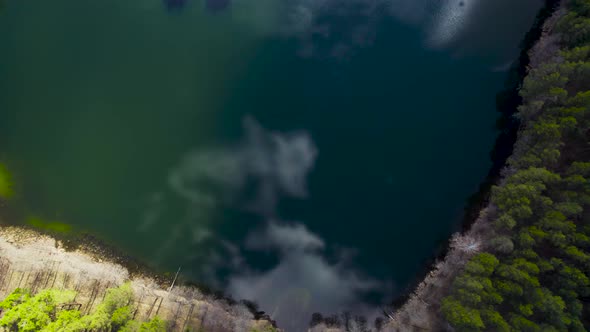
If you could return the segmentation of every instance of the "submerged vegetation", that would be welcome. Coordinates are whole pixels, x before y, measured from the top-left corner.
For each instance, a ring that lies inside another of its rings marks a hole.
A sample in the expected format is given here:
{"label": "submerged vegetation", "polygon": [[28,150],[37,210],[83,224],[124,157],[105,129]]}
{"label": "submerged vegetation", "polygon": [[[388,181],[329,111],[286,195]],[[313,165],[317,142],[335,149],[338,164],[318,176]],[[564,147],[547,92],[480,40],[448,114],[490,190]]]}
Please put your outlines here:
{"label": "submerged vegetation", "polygon": [[449,324],[458,331],[585,331],[590,325],[590,165],[590,0],[571,0],[567,5],[567,13],[560,13],[551,34],[546,36],[533,51],[537,64],[532,67],[520,90],[523,104],[519,109],[521,128],[514,152],[504,171],[504,180],[492,189],[491,202],[492,223],[485,251],[474,255],[454,281],[449,295],[441,302],[441,310]]}
{"label": "submerged vegetation", "polygon": [[54,221],[46,220],[36,216],[31,216],[26,220],[26,224],[40,230],[52,233],[65,234],[70,233],[72,229],[71,225],[58,221]]}
{"label": "submerged vegetation", "polygon": [[91,313],[84,314],[80,305],[75,302],[76,292],[69,290],[47,289],[41,291],[33,295],[29,290],[17,288],[0,303],[0,326],[8,331],[66,331],[70,332],[81,331],[98,331],[153,332],[166,331],[166,323],[157,316],[146,322],[140,322],[133,320],[133,308],[129,305],[133,297],[133,292],[130,284],[124,284],[119,287],[109,289],[101,303],[97,305]]}
{"label": "submerged vegetation", "polygon": [[14,191],[13,186],[12,177],[6,166],[0,163],[0,199],[7,199],[13,196],[14,195]]}

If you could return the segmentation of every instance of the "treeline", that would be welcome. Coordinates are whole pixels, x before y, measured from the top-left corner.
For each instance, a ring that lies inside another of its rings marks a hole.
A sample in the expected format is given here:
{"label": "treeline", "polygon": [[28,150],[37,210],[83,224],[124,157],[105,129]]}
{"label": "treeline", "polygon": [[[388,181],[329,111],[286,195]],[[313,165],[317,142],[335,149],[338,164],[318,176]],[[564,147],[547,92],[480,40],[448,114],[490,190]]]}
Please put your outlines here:
{"label": "treeline", "polygon": [[585,331],[590,328],[590,72],[590,0],[569,0],[566,13],[559,13],[553,25],[551,34],[544,37],[533,51],[536,62],[525,79],[520,91],[523,103],[518,112],[522,127],[512,156],[508,161],[503,181],[492,189],[490,204],[492,218],[486,250],[474,256],[454,280],[450,293],[441,303],[441,311],[448,323],[457,331]]}
{"label": "treeline", "polygon": [[101,303],[90,313],[84,315],[79,304],[75,303],[76,292],[69,290],[47,289],[33,295],[29,290],[18,288],[5,298],[0,304],[0,327],[8,331],[76,332],[81,331],[109,331],[132,332],[166,332],[166,322],[157,317],[145,322],[139,322],[133,319],[133,310],[130,304],[133,297],[133,292],[129,284],[124,284],[120,287],[108,289]]}

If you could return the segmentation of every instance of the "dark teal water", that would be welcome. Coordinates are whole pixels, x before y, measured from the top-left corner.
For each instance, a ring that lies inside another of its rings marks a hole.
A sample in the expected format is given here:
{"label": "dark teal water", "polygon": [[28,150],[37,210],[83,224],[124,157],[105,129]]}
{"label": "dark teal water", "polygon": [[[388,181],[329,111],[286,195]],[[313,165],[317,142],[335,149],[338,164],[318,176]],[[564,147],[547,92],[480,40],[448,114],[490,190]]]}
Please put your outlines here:
{"label": "dark teal water", "polygon": [[518,43],[532,22],[541,1],[460,2],[339,0],[287,2],[234,0],[226,9],[208,10],[203,3],[189,0],[171,9],[159,0],[24,0],[7,2],[0,13],[0,158],[16,176],[17,196],[10,205],[12,222],[24,222],[31,216],[70,224],[78,231],[88,231],[161,270],[174,271],[181,265],[184,279],[203,282],[237,297],[255,300],[285,328],[299,330],[316,310],[327,314],[347,309],[370,313],[400,294],[444,240],[458,228],[466,198],[476,191],[491,165],[489,156],[495,137],[495,97],[507,75],[502,69],[516,56]]}

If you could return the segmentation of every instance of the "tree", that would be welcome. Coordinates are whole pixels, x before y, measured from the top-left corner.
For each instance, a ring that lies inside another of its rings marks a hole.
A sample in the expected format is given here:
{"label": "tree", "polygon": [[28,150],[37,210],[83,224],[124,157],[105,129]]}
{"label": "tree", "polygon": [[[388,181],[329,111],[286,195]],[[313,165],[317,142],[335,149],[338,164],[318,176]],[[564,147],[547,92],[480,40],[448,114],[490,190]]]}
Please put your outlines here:
{"label": "tree", "polygon": [[75,296],[76,292],[52,289],[43,290],[33,296],[25,289],[17,289],[0,302],[0,308],[5,311],[0,319],[0,330],[3,326],[9,331],[73,332],[92,331],[116,331],[139,332],[166,332],[166,322],[158,317],[146,322],[140,322],[132,320],[132,311],[128,304],[131,300],[133,295],[131,287],[128,283],[116,288],[108,289],[103,300],[91,314],[84,316],[77,310],[59,310],[59,304],[71,302]]}
{"label": "tree", "polygon": [[[116,288],[108,289],[104,299],[97,307],[95,311],[90,315],[82,317],[81,321],[83,325],[87,326],[91,329],[108,329],[112,327],[113,319],[113,315],[117,312],[116,322],[118,325],[122,325],[126,322],[120,320],[125,318],[128,309],[122,309],[130,302],[133,297],[133,292],[130,283],[126,283]],[[129,314],[127,318],[131,318]]]}
{"label": "tree", "polygon": [[514,260],[513,264],[508,264],[504,263],[499,265],[496,272],[498,276],[523,286],[524,287],[539,287],[540,285],[539,281],[536,276],[540,271],[540,269],[534,263],[526,261],[525,259],[519,258]]}
{"label": "tree", "polygon": [[530,332],[540,332],[541,330],[539,326],[535,323],[528,319],[520,315],[514,314],[513,314],[510,320],[511,325],[515,331]]}
{"label": "tree", "polygon": [[490,244],[491,248],[496,251],[503,254],[507,254],[511,253],[514,249],[514,244],[512,240],[509,236],[498,236],[490,240]]}
{"label": "tree", "polygon": [[25,301],[30,297],[30,292],[26,289],[20,288],[16,288],[13,292],[6,297],[1,303],[0,301],[0,309],[9,309]]}
{"label": "tree", "polygon": [[77,310],[64,310],[57,313],[56,320],[47,325],[43,330],[43,332],[79,332],[84,331],[85,327],[80,323],[81,313]]}
{"label": "tree", "polygon": [[75,293],[72,291],[63,291],[50,289],[41,291],[34,296],[30,296],[22,290],[18,289],[1,304],[8,309],[4,314],[0,320],[0,326],[4,326],[10,330],[27,331],[38,331],[44,328],[52,322],[50,315],[55,309],[56,304],[64,303],[73,300]]}
{"label": "tree", "polygon": [[510,332],[510,326],[505,320],[499,312],[490,309],[486,309],[481,312],[481,316],[483,320],[486,327],[494,331],[503,332]]}
{"label": "tree", "polygon": [[474,309],[463,306],[460,301],[458,301],[452,297],[443,298],[441,305],[441,310],[447,321],[458,331],[480,331],[485,328],[485,326],[480,316],[480,312]]}
{"label": "tree", "polygon": [[166,323],[158,317],[154,317],[153,319],[147,322],[142,323],[139,330],[141,332],[165,332],[166,330]]}
{"label": "tree", "polygon": [[571,11],[562,18],[557,25],[558,31],[562,33],[563,39],[570,47],[575,47],[587,42],[590,40],[590,20],[589,18],[578,15],[578,13]]}
{"label": "tree", "polygon": [[119,331],[122,332],[166,332],[166,322],[156,316],[149,321],[141,323],[134,321],[128,321],[126,325],[122,327]]}
{"label": "tree", "polygon": [[465,269],[466,273],[473,274],[483,276],[490,276],[498,265],[499,261],[495,256],[489,253],[481,253],[476,255],[466,264]]}

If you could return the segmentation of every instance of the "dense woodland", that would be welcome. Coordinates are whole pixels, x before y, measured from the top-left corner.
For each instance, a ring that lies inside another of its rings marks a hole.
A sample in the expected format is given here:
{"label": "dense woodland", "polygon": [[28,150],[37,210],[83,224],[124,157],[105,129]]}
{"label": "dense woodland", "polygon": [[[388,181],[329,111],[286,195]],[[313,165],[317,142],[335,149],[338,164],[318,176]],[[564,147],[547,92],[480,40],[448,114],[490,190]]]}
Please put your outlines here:
{"label": "dense woodland", "polygon": [[449,295],[441,302],[441,310],[448,323],[457,331],[585,331],[590,329],[590,76],[590,0],[570,0],[565,3],[565,9],[558,12],[551,32],[545,35],[531,55],[531,68],[520,89],[523,102],[517,115],[521,124],[518,140],[504,171],[504,180],[492,189],[490,203],[492,222],[486,249],[471,259],[454,281]]}

